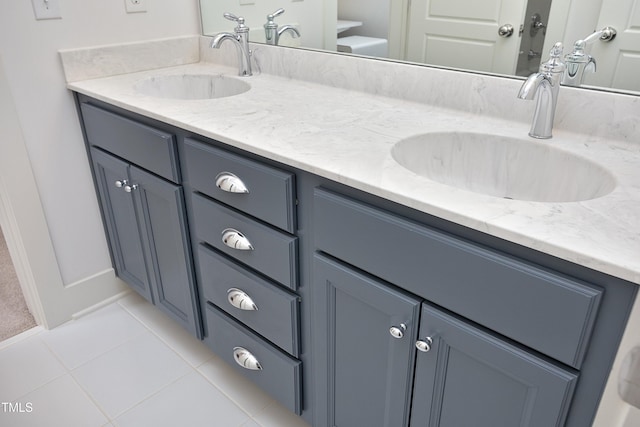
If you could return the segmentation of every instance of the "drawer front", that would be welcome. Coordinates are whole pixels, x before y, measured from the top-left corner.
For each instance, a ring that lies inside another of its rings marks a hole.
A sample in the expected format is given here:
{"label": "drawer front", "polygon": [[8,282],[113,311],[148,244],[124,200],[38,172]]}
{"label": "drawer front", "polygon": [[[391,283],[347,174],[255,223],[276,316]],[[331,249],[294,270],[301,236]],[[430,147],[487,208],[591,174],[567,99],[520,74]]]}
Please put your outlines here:
{"label": "drawer front", "polygon": [[[228,152],[224,150],[190,139],[185,139],[185,160],[188,179],[194,190],[201,192],[213,198],[291,233],[295,233],[295,176],[292,174]],[[221,189],[215,184],[220,180],[224,180],[225,175],[229,179],[238,179],[242,183],[225,184],[221,182]],[[236,191],[246,188],[246,192],[231,192]]]}
{"label": "drawer front", "polygon": [[258,333],[295,357],[299,357],[299,305],[297,296],[249,272],[242,267],[200,244],[198,248],[201,294],[205,299],[254,330]]}
{"label": "drawer front", "polygon": [[[301,414],[301,362],[285,354],[216,308],[207,303],[205,311],[207,332],[204,341],[213,351],[237,371],[263,389],[291,411],[299,415]],[[233,350],[241,348],[250,353],[260,365],[261,370],[248,369],[238,363],[242,363],[247,366],[251,365],[246,356],[241,354],[236,358]]]}
{"label": "drawer front", "polygon": [[173,135],[139,123],[89,104],[83,103],[81,107],[87,138],[90,145],[100,147],[139,166],[176,183],[180,182],[176,143]]}
{"label": "drawer front", "polygon": [[[289,288],[296,290],[298,279],[298,272],[297,251],[298,241],[296,237],[291,236],[259,223],[237,212],[223,206],[202,196],[196,194],[192,197],[195,232],[198,239],[256,270]],[[252,250],[243,250],[227,246],[223,241],[223,234],[228,230],[237,230],[251,243]]]}
{"label": "drawer front", "polygon": [[[314,194],[315,242],[317,248],[403,288],[456,313],[574,367],[581,365],[597,313],[602,293],[601,289],[577,280],[559,275],[501,253],[490,250],[373,207],[322,189],[316,189]],[[403,260],[391,263],[387,260]]]}

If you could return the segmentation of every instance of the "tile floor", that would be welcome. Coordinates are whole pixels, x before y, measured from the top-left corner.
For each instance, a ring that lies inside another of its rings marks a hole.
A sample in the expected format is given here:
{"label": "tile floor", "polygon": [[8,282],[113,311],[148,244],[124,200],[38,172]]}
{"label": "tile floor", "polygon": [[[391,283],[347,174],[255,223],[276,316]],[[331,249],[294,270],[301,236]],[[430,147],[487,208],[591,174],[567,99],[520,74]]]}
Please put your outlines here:
{"label": "tile floor", "polygon": [[115,303],[52,330],[34,330],[0,344],[0,426],[92,427],[197,426],[220,427],[309,427],[304,421],[291,413],[232,370],[201,343],[136,294],[130,294]]}

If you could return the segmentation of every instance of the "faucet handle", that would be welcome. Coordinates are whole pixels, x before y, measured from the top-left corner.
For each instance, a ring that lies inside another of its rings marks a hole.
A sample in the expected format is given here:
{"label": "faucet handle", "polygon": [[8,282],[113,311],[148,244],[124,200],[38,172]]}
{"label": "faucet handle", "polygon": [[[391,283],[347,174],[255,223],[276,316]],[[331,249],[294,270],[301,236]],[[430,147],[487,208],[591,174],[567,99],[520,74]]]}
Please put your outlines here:
{"label": "faucet handle", "polygon": [[285,12],[284,8],[280,8],[271,14],[267,15],[267,20],[269,21],[273,21],[275,18],[276,17],[284,13]]}
{"label": "faucet handle", "polygon": [[231,21],[237,22],[238,26],[234,29],[236,33],[248,33],[249,31],[249,27],[248,27],[244,24],[245,22],[245,18],[241,16],[237,16],[233,14],[225,12],[223,15],[224,17],[225,18]]}
{"label": "faucet handle", "polygon": [[563,45],[561,42],[557,42],[550,50],[550,56],[549,60],[541,64],[539,71],[547,73],[563,73],[566,67],[562,57],[563,53]]}

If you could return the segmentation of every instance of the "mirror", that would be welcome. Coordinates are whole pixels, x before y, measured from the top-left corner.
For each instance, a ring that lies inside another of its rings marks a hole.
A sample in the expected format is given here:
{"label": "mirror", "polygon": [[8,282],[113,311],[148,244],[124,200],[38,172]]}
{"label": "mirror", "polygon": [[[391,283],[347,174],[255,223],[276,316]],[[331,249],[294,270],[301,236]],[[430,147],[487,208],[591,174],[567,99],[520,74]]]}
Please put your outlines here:
{"label": "mirror", "polygon": [[265,0],[261,2],[246,0],[231,4],[217,0],[200,0],[203,34],[209,36],[222,31],[232,31],[236,23],[223,19],[223,13],[228,12],[244,17],[250,29],[251,42],[265,42],[264,26],[268,16],[280,8],[286,11],[274,20],[280,26],[291,24],[299,30],[299,39],[284,32],[278,41],[281,46],[319,49],[443,67],[509,76],[526,76],[538,70],[540,62],[548,60],[550,47],[557,41],[563,41],[565,54],[572,53],[576,41],[585,39],[595,31],[609,26],[618,30],[615,38],[609,42],[591,37],[584,51],[596,60],[595,72],[586,72],[581,86],[640,95],[640,33],[633,29],[640,27],[640,0],[584,0],[580,2],[564,0],[325,0],[321,2],[308,0]]}

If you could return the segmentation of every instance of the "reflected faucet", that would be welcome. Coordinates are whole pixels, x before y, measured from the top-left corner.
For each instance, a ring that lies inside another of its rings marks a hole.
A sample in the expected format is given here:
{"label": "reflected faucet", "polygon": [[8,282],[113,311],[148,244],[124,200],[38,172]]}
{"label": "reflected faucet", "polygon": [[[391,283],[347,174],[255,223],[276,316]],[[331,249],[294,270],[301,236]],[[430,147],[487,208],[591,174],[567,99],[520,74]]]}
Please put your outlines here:
{"label": "reflected faucet", "polygon": [[297,38],[301,36],[298,30],[295,26],[289,24],[279,27],[277,23],[274,22],[274,18],[284,13],[285,9],[281,8],[271,14],[267,15],[267,23],[264,24],[265,34],[266,43],[270,45],[278,45],[280,36],[286,32],[290,32],[292,37]]}
{"label": "reflected faucet", "polygon": [[559,42],[553,46],[550,52],[550,59],[546,62],[540,65],[539,72],[530,75],[521,87],[517,96],[521,99],[526,100],[532,100],[537,96],[537,101],[529,136],[539,139],[547,139],[552,137],[552,131],[555,112],[561,79],[565,70],[565,65],[562,61],[563,45]]}
{"label": "reflected faucet", "polygon": [[234,28],[234,33],[224,32],[219,33],[214,36],[210,46],[212,48],[219,48],[225,40],[231,40],[236,46],[238,53],[239,71],[239,75],[244,77],[252,75],[251,58],[252,53],[249,47],[249,28],[244,24],[245,20],[243,17],[238,17],[229,13],[224,13],[224,17],[229,20],[237,22],[238,25]]}
{"label": "reflected faucet", "polygon": [[581,86],[586,73],[594,73],[596,70],[596,61],[592,56],[585,53],[586,45],[598,40],[605,42],[610,42],[616,37],[617,31],[612,27],[606,27],[593,33],[584,39],[575,42],[573,52],[565,56],[566,69],[562,81],[562,85]]}

